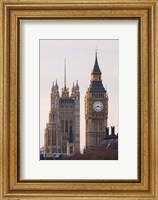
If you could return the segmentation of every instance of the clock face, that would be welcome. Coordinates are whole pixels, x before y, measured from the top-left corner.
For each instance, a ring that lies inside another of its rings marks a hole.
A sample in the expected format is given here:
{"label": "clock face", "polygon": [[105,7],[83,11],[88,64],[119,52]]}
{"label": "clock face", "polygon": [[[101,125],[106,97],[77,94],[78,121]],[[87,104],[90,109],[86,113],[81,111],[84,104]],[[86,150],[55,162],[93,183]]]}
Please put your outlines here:
{"label": "clock face", "polygon": [[102,102],[98,101],[97,101],[93,103],[93,109],[97,112],[101,112],[103,110],[103,106],[104,107]]}

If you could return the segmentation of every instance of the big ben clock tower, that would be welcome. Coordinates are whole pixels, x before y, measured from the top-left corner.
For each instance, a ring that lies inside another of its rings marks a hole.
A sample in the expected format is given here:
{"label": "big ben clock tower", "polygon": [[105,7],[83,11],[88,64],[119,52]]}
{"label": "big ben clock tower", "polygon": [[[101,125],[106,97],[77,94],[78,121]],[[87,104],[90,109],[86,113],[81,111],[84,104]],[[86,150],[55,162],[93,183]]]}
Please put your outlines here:
{"label": "big ben clock tower", "polygon": [[103,140],[105,135],[105,129],[107,128],[108,108],[108,97],[107,92],[104,87],[102,83],[102,78],[101,76],[102,74],[98,64],[97,53],[96,51],[96,54],[94,66],[91,75],[90,85],[86,93],[85,100],[85,112],[86,132],[86,149],[91,149],[96,146],[100,144]]}

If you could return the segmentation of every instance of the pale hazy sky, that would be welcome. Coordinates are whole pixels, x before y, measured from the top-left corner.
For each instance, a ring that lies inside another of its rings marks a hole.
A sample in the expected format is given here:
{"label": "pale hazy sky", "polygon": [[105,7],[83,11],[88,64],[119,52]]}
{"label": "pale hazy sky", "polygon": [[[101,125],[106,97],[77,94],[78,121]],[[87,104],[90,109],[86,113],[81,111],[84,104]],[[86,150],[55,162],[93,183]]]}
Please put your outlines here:
{"label": "pale hazy sky", "polygon": [[119,120],[118,118],[119,106],[118,108],[119,102],[119,84],[118,86],[119,78],[119,40],[40,40],[40,146],[43,146],[44,142],[44,130],[48,121],[48,118],[50,110],[50,97],[52,82],[58,80],[59,89],[60,93],[64,83],[64,58],[66,58],[67,74],[67,85],[71,94],[71,89],[74,82],[78,81],[80,88],[80,145],[83,150],[85,143],[85,129],[84,106],[84,99],[86,91],[89,86],[90,82],[90,77],[94,64],[96,47],[98,54],[98,61],[100,69],[102,73],[103,86],[107,89],[109,99],[108,126],[115,126],[118,133]]}

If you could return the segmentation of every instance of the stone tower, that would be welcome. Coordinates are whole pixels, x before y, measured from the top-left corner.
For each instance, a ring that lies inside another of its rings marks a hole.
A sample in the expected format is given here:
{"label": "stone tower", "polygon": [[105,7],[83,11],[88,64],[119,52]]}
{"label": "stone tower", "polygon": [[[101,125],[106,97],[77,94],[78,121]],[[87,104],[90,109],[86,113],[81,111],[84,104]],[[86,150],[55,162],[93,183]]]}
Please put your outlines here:
{"label": "stone tower", "polygon": [[86,149],[90,149],[100,144],[103,140],[105,136],[105,131],[107,127],[108,111],[108,97],[107,92],[104,87],[102,83],[102,78],[101,76],[102,74],[98,64],[97,53],[96,51],[96,54],[94,66],[91,75],[90,85],[86,93],[85,100],[85,115],[86,135]]}
{"label": "stone tower", "polygon": [[[64,86],[61,91],[61,95],[60,96],[57,80],[55,86],[53,82],[53,84],[51,90],[51,101],[49,117],[49,121],[46,125],[44,137],[45,137],[45,141],[44,145],[45,153],[46,156],[50,156],[54,153],[61,153],[66,155],[67,153],[67,146],[68,142],[70,143],[70,154],[80,153],[80,95],[78,82],[77,80],[75,85],[73,82],[72,92],[71,90],[71,96],[69,93],[69,89],[66,85],[66,61],[65,63],[65,67]],[[74,150],[71,150],[72,146]],[[71,135],[71,141],[70,138],[70,133]]]}

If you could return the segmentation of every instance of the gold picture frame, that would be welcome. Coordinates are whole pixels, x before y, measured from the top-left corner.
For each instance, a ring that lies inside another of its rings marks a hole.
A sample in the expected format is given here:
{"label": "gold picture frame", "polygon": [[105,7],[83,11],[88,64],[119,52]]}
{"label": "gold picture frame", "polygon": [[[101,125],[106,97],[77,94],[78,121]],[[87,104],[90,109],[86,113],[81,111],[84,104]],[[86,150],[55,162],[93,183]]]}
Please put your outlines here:
{"label": "gold picture frame", "polygon": [[[158,101],[157,90],[158,79],[157,78],[158,70],[157,60],[158,38],[158,30],[156,22],[158,22],[158,2],[153,0],[104,0],[100,1],[94,0],[87,1],[83,0],[68,1],[64,0],[60,2],[53,0],[13,0],[12,2],[8,0],[1,0],[1,25],[0,50],[1,56],[0,89],[0,105],[1,109],[0,118],[1,126],[0,143],[0,186],[1,190],[0,195],[1,199],[9,200],[14,199],[18,200],[23,199],[38,199],[42,200],[47,199],[109,199],[113,200],[120,199],[138,200],[145,199],[149,199],[158,200],[158,151],[157,106]],[[93,19],[97,18],[122,19],[137,19],[139,22],[139,29],[140,37],[139,46],[140,86],[139,90],[140,96],[140,129],[141,137],[140,141],[141,145],[140,152],[140,172],[138,181],[123,181],[119,180],[113,181],[81,181],[77,180],[69,181],[58,180],[54,181],[32,180],[23,181],[19,180],[19,151],[18,147],[19,143],[18,134],[19,112],[18,108],[19,82],[18,65],[19,67],[19,34],[20,20],[31,19],[51,19],[49,18],[60,19]]]}

